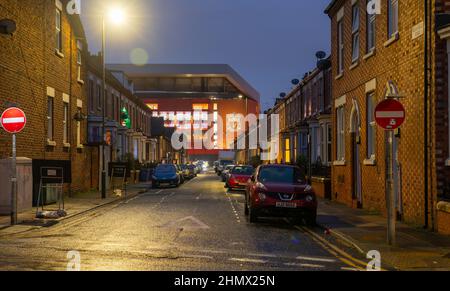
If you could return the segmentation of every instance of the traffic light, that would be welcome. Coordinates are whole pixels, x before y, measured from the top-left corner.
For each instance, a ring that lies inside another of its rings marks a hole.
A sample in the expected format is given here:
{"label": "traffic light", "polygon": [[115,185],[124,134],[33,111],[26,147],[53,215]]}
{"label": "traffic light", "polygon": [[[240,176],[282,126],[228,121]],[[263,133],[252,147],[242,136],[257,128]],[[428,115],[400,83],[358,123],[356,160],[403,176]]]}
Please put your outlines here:
{"label": "traffic light", "polygon": [[129,117],[129,114],[126,108],[123,108],[121,112],[121,125],[129,129],[131,129],[131,121]]}

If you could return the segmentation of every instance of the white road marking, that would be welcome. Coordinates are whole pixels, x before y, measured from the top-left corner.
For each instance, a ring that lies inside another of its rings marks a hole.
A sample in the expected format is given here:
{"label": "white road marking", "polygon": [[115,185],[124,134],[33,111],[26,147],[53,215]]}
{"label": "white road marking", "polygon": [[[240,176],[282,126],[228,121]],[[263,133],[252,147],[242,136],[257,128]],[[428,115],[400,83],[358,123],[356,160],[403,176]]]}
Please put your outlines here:
{"label": "white road marking", "polygon": [[298,267],[311,268],[323,268],[326,266],[313,264],[308,264],[292,263],[286,263],[283,265],[288,266]]}
{"label": "white road marking", "polygon": [[320,262],[324,262],[333,263],[337,261],[333,259],[320,258],[312,257],[308,257],[300,256],[295,259],[299,260],[312,261]]}
{"label": "white road marking", "polygon": [[198,219],[192,216],[189,216],[178,220],[167,223],[161,226],[161,227],[166,228],[182,228],[185,230],[191,230],[204,229],[202,230],[210,229],[210,227]]}
{"label": "white road marking", "polygon": [[228,260],[231,261],[236,262],[253,263],[261,264],[265,264],[268,262],[265,260],[254,259],[246,258],[232,258]]}
{"label": "white road marking", "polygon": [[348,271],[362,271],[360,270],[355,268],[345,267],[341,267],[341,270]]}
{"label": "white road marking", "polygon": [[155,193],[155,194],[159,194],[164,190],[160,190],[156,192]]}

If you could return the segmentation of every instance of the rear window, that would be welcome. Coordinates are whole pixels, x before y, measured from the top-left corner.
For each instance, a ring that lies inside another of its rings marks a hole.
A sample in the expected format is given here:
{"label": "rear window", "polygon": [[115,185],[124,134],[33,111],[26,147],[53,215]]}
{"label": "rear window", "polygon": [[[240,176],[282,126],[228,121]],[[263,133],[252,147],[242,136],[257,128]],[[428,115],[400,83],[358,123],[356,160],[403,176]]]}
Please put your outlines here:
{"label": "rear window", "polygon": [[254,171],[254,169],[253,167],[245,166],[237,166],[233,168],[232,173],[232,174],[241,175],[252,175]]}
{"label": "rear window", "polygon": [[176,172],[176,169],[174,165],[159,165],[155,170],[155,172],[160,173]]}
{"label": "rear window", "polygon": [[304,173],[300,168],[292,167],[265,167],[260,170],[259,175],[259,180],[263,183],[272,183],[293,184],[300,184],[304,183],[305,179]]}
{"label": "rear window", "polygon": [[227,160],[222,160],[221,162],[220,160],[220,165],[226,166],[227,165],[231,165],[235,162]]}

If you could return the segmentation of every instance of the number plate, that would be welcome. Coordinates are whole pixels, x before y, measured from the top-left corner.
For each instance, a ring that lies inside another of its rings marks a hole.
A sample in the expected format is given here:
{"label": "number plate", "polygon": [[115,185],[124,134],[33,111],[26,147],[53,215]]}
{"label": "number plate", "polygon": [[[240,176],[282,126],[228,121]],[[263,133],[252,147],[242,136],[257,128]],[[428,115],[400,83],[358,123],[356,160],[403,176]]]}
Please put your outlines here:
{"label": "number plate", "polygon": [[288,202],[277,202],[276,205],[276,207],[281,208],[297,208],[297,204],[296,203]]}

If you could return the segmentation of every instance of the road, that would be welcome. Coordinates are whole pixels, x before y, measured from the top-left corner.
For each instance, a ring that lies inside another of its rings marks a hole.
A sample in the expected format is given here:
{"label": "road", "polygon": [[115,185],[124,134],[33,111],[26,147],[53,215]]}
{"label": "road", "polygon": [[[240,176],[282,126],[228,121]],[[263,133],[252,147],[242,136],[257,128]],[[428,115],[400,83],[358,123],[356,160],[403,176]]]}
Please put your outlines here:
{"label": "road", "polygon": [[67,255],[69,251],[79,252],[81,270],[141,270],[164,271],[239,271],[352,270],[352,266],[330,253],[325,246],[308,234],[285,219],[267,219],[258,224],[249,224],[244,215],[244,194],[239,192],[227,193],[219,178],[212,173],[201,175],[178,188],[162,189],[152,189],[147,192],[129,200],[109,206],[75,220],[15,237],[0,238],[0,270],[66,270],[69,261]]}

